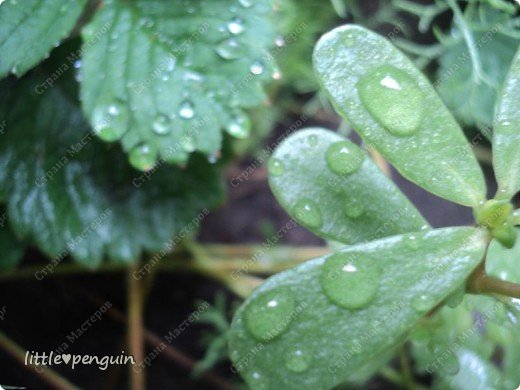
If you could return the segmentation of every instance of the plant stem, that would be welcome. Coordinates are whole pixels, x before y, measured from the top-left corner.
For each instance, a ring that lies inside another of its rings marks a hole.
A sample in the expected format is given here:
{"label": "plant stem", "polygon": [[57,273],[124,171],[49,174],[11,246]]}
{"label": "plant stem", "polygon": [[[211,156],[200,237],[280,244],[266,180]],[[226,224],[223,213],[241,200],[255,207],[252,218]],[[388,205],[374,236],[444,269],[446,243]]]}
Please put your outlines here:
{"label": "plant stem", "polygon": [[404,383],[403,375],[393,368],[389,366],[385,366],[379,371],[379,375],[390,382],[397,385],[400,387],[402,387]]}
{"label": "plant stem", "polygon": [[[7,337],[4,333],[0,332],[0,347],[17,360],[22,365],[31,372],[41,377],[41,379],[53,388],[66,390],[75,389],[79,388],[70,382],[51,369],[45,366],[37,366],[30,364],[25,365],[25,360],[26,352],[23,348]],[[38,368],[42,372],[36,371]]]}
{"label": "plant stem", "polygon": [[[143,325],[143,299],[142,282],[134,277],[134,271],[137,271],[138,264],[129,267],[127,274],[127,285],[128,323],[128,346],[131,354],[134,358],[136,362],[140,362],[144,361],[144,348]],[[135,370],[130,366],[130,388],[133,390],[145,390],[145,371],[143,366],[141,370]]]}
{"label": "plant stem", "polygon": [[408,390],[412,390],[416,389],[412,371],[409,362],[405,345],[403,345],[399,350],[398,354],[399,356],[400,364],[403,374],[405,386]]}
{"label": "plant stem", "polygon": [[472,274],[468,280],[468,291],[477,294],[497,294],[520,299],[520,284],[513,283],[488,276],[485,272],[485,268],[484,263],[481,263],[477,269]]}

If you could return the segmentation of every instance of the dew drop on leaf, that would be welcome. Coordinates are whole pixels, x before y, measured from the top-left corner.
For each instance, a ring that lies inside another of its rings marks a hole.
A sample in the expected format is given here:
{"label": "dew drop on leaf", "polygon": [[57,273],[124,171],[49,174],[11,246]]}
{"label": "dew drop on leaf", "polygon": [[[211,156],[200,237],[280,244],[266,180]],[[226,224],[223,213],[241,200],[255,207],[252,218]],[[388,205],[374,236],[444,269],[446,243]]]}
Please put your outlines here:
{"label": "dew drop on leaf", "polygon": [[264,390],[268,390],[270,387],[268,378],[264,375],[261,374],[257,371],[253,371],[255,372],[245,374],[247,379],[253,389]]}
{"label": "dew drop on leaf", "polygon": [[446,298],[445,302],[450,308],[454,308],[461,304],[464,298],[465,292],[466,292],[465,287],[465,285],[463,285],[458,288]]}
{"label": "dew drop on leaf", "polygon": [[354,218],[352,219],[358,218],[363,214],[364,210],[364,209],[363,205],[359,202],[353,199],[349,199],[347,198],[344,204],[343,213],[349,218]]}
{"label": "dew drop on leaf", "polygon": [[194,105],[189,101],[185,100],[180,104],[179,109],[179,116],[184,119],[189,119],[193,118],[195,114]]}
{"label": "dew drop on leaf", "polygon": [[292,321],[296,306],[296,302],[291,292],[281,288],[266,292],[257,297],[246,307],[244,315],[245,324],[246,328],[251,335],[258,340],[268,342],[285,332]]}
{"label": "dew drop on leaf", "polygon": [[432,309],[435,305],[435,300],[428,295],[426,294],[422,294],[418,296],[417,296],[412,299],[412,306],[416,311],[421,312],[426,312]]}
{"label": "dew drop on leaf", "polygon": [[340,253],[332,255],[328,258],[323,266],[320,281],[323,290],[326,296],[334,303],[344,308],[351,309],[361,309],[370,303],[375,297],[379,288],[381,277],[381,269],[368,258],[362,255],[345,254]]}
{"label": "dew drop on leaf", "polygon": [[303,199],[298,201],[294,207],[293,211],[295,215],[297,220],[301,223],[311,228],[319,228],[323,223],[322,215],[316,203],[309,199]]}
{"label": "dew drop on leaf", "polygon": [[118,140],[123,134],[126,128],[128,119],[128,111],[125,105],[119,102],[115,102],[110,104],[100,104],[93,110],[93,127],[98,137],[105,141],[110,142]]}
{"label": "dew drop on leaf", "polygon": [[132,166],[139,170],[144,171],[148,171],[154,166],[156,158],[156,154],[154,150],[147,144],[143,144],[134,148],[130,152],[129,157],[129,161]]}
{"label": "dew drop on leaf", "polygon": [[307,139],[309,146],[313,147],[317,145],[318,143],[318,137],[314,134],[307,136]]}
{"label": "dew drop on leaf", "polygon": [[312,354],[308,353],[306,349],[298,346],[295,346],[288,349],[285,354],[285,364],[288,370],[298,373],[302,373],[308,369],[312,361]]}
{"label": "dew drop on leaf", "polygon": [[326,151],[326,161],[328,166],[331,171],[339,175],[345,175],[353,173],[359,169],[364,159],[364,155],[358,146],[348,141],[340,141],[332,144]]}
{"label": "dew drop on leaf", "polygon": [[420,247],[420,243],[416,236],[412,234],[411,235],[405,236],[403,240],[407,248],[414,250],[418,249]]}
{"label": "dew drop on leaf", "polygon": [[243,139],[247,138],[249,136],[251,128],[251,124],[250,120],[248,116],[244,114],[236,114],[226,128],[227,133],[236,138]]}
{"label": "dew drop on leaf", "polygon": [[250,70],[250,72],[255,75],[261,75],[264,71],[264,66],[260,61],[256,61],[251,65]]}
{"label": "dew drop on leaf", "polygon": [[153,121],[152,126],[153,132],[159,135],[165,135],[169,133],[171,129],[170,122],[169,118],[166,116],[162,114],[161,114]]}
{"label": "dew drop on leaf", "polygon": [[253,4],[253,0],[239,0],[240,6],[241,4],[244,8],[248,8],[252,6]]}
{"label": "dew drop on leaf", "polygon": [[281,160],[274,158],[273,158],[269,160],[268,165],[269,174],[273,176],[278,176],[282,175],[285,171],[285,164]]}
{"label": "dew drop on leaf", "polygon": [[227,28],[230,33],[234,35],[237,35],[242,33],[243,32],[245,28],[242,19],[235,17],[227,24]]}
{"label": "dew drop on leaf", "polygon": [[397,136],[408,136],[413,134],[418,130],[423,118],[424,108],[424,97],[418,84],[405,72],[395,67],[388,65],[384,65],[368,71],[358,82],[358,90],[361,101],[372,117],[391,133]]}
{"label": "dew drop on leaf", "polygon": [[230,38],[223,41],[218,45],[215,50],[220,57],[227,60],[231,60],[239,58],[243,55],[243,51],[238,41],[234,38]]}

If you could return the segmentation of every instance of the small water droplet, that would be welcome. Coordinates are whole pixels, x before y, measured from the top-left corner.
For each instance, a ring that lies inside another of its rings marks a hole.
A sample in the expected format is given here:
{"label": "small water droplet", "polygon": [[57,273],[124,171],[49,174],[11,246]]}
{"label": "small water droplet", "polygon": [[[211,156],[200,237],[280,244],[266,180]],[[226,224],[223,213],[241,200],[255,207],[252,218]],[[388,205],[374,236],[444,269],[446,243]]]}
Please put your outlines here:
{"label": "small water droplet", "polygon": [[340,141],[332,144],[326,151],[326,161],[328,166],[331,171],[339,175],[345,175],[353,173],[359,169],[364,159],[364,154],[358,146],[348,141]]}
{"label": "small water droplet", "polygon": [[268,390],[270,387],[268,378],[257,371],[250,373],[245,374],[247,381],[251,384],[251,388],[261,390]]}
{"label": "small water droplet", "polygon": [[292,316],[296,307],[296,302],[291,292],[282,288],[278,288],[264,293],[258,296],[249,303],[245,310],[244,317],[246,328],[255,339],[262,341],[269,342],[285,332],[288,328],[293,319]]}
{"label": "small water droplet", "polygon": [[323,266],[320,278],[320,282],[325,295],[334,303],[344,308],[351,309],[361,309],[370,303],[376,297],[379,287],[382,273],[380,268],[369,258],[363,255],[358,255],[338,253],[328,257]]}
{"label": "small water droplet", "polygon": [[416,235],[410,234],[412,235],[408,235],[403,238],[405,245],[410,249],[415,250],[419,248],[420,247],[420,243]]}
{"label": "small water droplet", "polygon": [[351,47],[355,45],[356,41],[356,40],[353,34],[347,34],[344,39],[344,42],[347,47]]}
{"label": "small water droplet", "polygon": [[273,176],[278,176],[282,175],[285,171],[285,164],[280,160],[275,158],[271,158],[268,163],[268,166],[269,174]]}
{"label": "small water droplet", "polygon": [[184,151],[189,153],[193,152],[196,148],[195,145],[195,141],[193,137],[189,134],[187,133],[181,138],[180,142],[181,146]]}
{"label": "small water droplet", "polygon": [[272,74],[272,78],[275,80],[280,80],[282,77],[282,73],[277,69],[275,69]]}
{"label": "small water droplet", "polygon": [[148,144],[143,144],[132,149],[129,154],[129,161],[132,166],[139,170],[143,171],[147,171],[151,169],[154,165],[156,160],[156,153]]}
{"label": "small water droplet", "polygon": [[244,30],[245,28],[242,19],[235,17],[227,24],[227,28],[230,33],[234,35],[236,35],[241,34]]}
{"label": "small water droplet", "polygon": [[233,362],[236,362],[240,360],[240,354],[238,350],[234,350],[230,352],[230,357]]}
{"label": "small water droplet", "polygon": [[194,105],[189,101],[185,100],[180,104],[179,109],[179,116],[184,119],[189,119],[193,118],[195,114]]}
{"label": "small water droplet", "polygon": [[253,4],[253,0],[239,0],[240,6],[241,4],[244,8],[248,8],[252,6]]}
{"label": "small water droplet", "polygon": [[384,65],[368,71],[358,82],[358,89],[361,100],[364,106],[376,121],[378,122],[391,133],[397,136],[408,136],[413,134],[418,130],[423,118],[424,110],[424,97],[420,88],[414,79],[405,72],[395,67],[388,65]]}
{"label": "small water droplet", "polygon": [[283,36],[277,36],[275,39],[275,45],[278,47],[283,47],[285,44],[285,40]]}
{"label": "small water droplet", "polygon": [[285,354],[285,364],[288,369],[293,372],[300,373],[306,371],[309,367],[312,361],[312,354],[308,353],[305,348],[297,346],[293,346],[288,349]]}
{"label": "small water droplet", "polygon": [[168,117],[165,115],[161,114],[153,121],[152,126],[153,132],[159,135],[164,135],[168,134],[171,130],[170,121]]}
{"label": "small water droplet", "polygon": [[412,306],[416,311],[421,312],[425,312],[431,310],[435,305],[435,301],[433,298],[426,294],[422,294],[417,296],[412,299]]}
{"label": "small water droplet", "polygon": [[236,138],[243,139],[247,138],[249,136],[251,129],[251,122],[248,116],[242,113],[235,115],[230,123],[227,125],[226,130],[230,135]]}
{"label": "small water droplet", "polygon": [[250,72],[255,75],[261,75],[264,71],[264,66],[260,61],[256,61],[251,65],[250,70]]}
{"label": "small water droplet", "polygon": [[364,207],[363,206],[360,202],[356,200],[351,198],[347,198],[344,205],[343,211],[346,216],[353,219],[358,218],[362,215],[364,211]]}
{"label": "small water droplet", "polygon": [[302,199],[296,203],[293,212],[299,222],[311,228],[318,228],[322,226],[323,222],[322,216],[318,206],[310,199]]}
{"label": "small water droplet", "polygon": [[307,139],[309,146],[313,147],[317,145],[318,143],[318,137],[314,134],[307,136]]}
{"label": "small water droplet", "polygon": [[125,105],[119,102],[114,102],[110,104],[100,104],[96,106],[92,114],[93,128],[98,137],[107,142],[112,142],[119,139],[123,135],[126,130],[128,115],[128,111]]}
{"label": "small water droplet", "polygon": [[240,57],[244,54],[243,50],[239,43],[237,39],[233,38],[225,40],[218,45],[215,50],[220,57],[227,60],[231,60],[236,59]]}
{"label": "small water droplet", "polygon": [[207,158],[209,163],[211,164],[215,164],[218,161],[220,154],[219,152],[213,152],[209,154]]}

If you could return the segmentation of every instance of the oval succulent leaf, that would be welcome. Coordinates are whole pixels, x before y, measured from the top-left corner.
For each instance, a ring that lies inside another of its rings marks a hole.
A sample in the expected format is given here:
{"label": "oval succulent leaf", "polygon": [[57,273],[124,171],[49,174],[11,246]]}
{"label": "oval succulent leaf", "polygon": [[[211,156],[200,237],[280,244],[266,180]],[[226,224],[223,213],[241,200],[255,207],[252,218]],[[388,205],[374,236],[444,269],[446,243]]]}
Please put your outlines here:
{"label": "oval succulent leaf", "polygon": [[146,0],[127,1],[108,0],[103,2],[93,21],[83,29],[84,53],[82,64],[82,88],[83,108],[99,137],[107,142],[120,141],[129,155],[130,163],[137,169],[146,170],[160,157],[171,163],[183,164],[192,151],[200,151],[207,155],[216,155],[221,150],[222,130],[238,138],[246,138],[250,130],[250,122],[243,109],[261,104],[266,97],[261,85],[272,79],[273,63],[268,51],[274,43],[275,31],[271,20],[273,11],[269,1],[241,2],[236,0],[187,2],[159,0],[152,3]]}
{"label": "oval succulent leaf", "polygon": [[348,244],[372,240],[387,236],[424,229],[428,227],[427,223],[411,203],[394,184],[358,146],[335,133],[321,128],[311,128],[293,134],[278,147],[269,161],[269,183],[278,201],[295,220],[308,228],[318,236]]}
{"label": "oval succulent leaf", "polygon": [[496,196],[503,199],[511,199],[520,189],[520,48],[513,61],[504,85],[502,93],[497,108],[493,133],[493,163],[497,180],[499,185],[499,190]]}
{"label": "oval succulent leaf", "polygon": [[432,193],[460,204],[475,207],[485,198],[486,188],[482,172],[460,128],[440,99],[429,82],[405,55],[384,38],[359,26],[349,25],[337,28],[323,36],[316,46],[314,53],[314,66],[319,79],[338,112],[347,119],[368,145],[375,148],[398,169],[403,176]]}
{"label": "oval succulent leaf", "polygon": [[39,62],[72,30],[84,7],[86,0],[65,1],[59,0],[24,0],[22,1],[6,1],[0,8],[0,77],[6,76],[9,72],[20,76]]}
{"label": "oval succulent leaf", "polygon": [[368,243],[351,246],[335,254],[315,259],[270,278],[249,297],[236,313],[230,332],[230,354],[235,367],[253,389],[274,388],[294,389],[309,388],[329,389],[347,380],[369,361],[400,342],[410,328],[424,315],[435,307],[460,286],[481,260],[485,251],[487,235],[483,230],[463,227],[443,229],[390,237]]}

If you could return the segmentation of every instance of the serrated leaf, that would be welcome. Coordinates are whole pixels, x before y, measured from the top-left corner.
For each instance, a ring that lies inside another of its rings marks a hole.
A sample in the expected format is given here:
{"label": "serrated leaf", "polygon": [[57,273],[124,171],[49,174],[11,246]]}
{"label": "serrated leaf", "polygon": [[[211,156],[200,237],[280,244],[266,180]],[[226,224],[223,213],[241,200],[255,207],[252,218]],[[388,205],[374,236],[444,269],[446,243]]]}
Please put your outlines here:
{"label": "serrated leaf", "polygon": [[[446,45],[439,58],[439,67],[436,73],[436,88],[443,100],[461,124],[474,127],[479,126],[484,127],[492,125],[494,110],[497,99],[497,91],[500,90],[515,52],[518,45],[518,40],[503,33],[512,27],[505,27],[510,24],[510,16],[502,12],[493,9],[487,5],[481,5],[477,13],[477,7],[468,7],[464,17],[465,28],[474,43],[472,48],[475,58],[473,58],[468,49],[468,44],[464,39],[457,22],[451,29],[450,36],[457,38],[455,44]],[[474,12],[468,12],[471,8]]]}
{"label": "serrated leaf", "polygon": [[[59,260],[69,253],[77,260],[89,266],[96,266],[104,256],[116,261],[136,261],[142,251],[170,250],[173,246],[172,236],[184,229],[183,236],[194,233],[210,206],[221,200],[222,190],[218,172],[204,157],[194,155],[186,170],[161,165],[146,175],[130,168],[123,153],[117,148],[109,148],[96,139],[82,115],[69,72],[62,74],[53,87],[39,95],[36,87],[46,79],[47,75],[41,68],[35,75],[15,83],[5,82],[1,87],[0,106],[1,117],[6,119],[6,130],[0,140],[0,196],[7,205],[9,219],[13,228],[18,235],[32,241],[49,256],[58,256]],[[203,208],[205,214],[196,215]]]}
{"label": "serrated leaf", "polygon": [[69,1],[65,2],[61,0],[25,0],[21,1],[9,0],[0,5],[0,78],[11,72],[20,76],[44,59],[53,48],[59,44],[60,40],[67,36],[73,28],[81,13],[87,0]]}
{"label": "serrated leaf", "polygon": [[497,197],[502,198],[512,198],[520,189],[520,48],[515,56],[505,82],[503,90],[497,108],[495,121],[495,125],[493,131],[493,164],[496,176],[499,186]]}
{"label": "serrated leaf", "polygon": [[[319,236],[349,244],[371,240],[406,232],[418,231],[427,228],[428,224],[417,210],[392,182],[380,171],[372,160],[356,145],[335,133],[319,128],[313,128],[296,132],[278,146],[269,162],[269,182],[272,190],[280,203],[292,217]],[[314,211],[320,217],[315,224],[311,217]],[[338,146],[343,146],[343,154],[341,148],[334,150]],[[334,158],[339,159],[335,165]]]}
{"label": "serrated leaf", "polygon": [[408,179],[435,194],[460,204],[475,207],[485,198],[486,188],[482,172],[461,130],[426,78],[409,59],[384,38],[359,26],[347,25],[335,29],[323,36],[316,46],[314,53],[314,65],[319,79],[339,113],[347,119],[367,144],[374,147]]}
{"label": "serrated leaf", "polygon": [[[472,228],[448,228],[418,233],[411,241],[409,235],[397,236],[349,247],[336,254],[315,259],[270,278],[251,295],[235,314],[230,333],[230,354],[236,369],[243,375],[251,388],[282,388],[291,389],[312,388],[329,389],[346,380],[368,361],[399,342],[416,321],[442,301],[464,281],[481,260],[485,251],[486,233]],[[344,309],[349,306],[357,309]]]}
{"label": "serrated leaf", "polygon": [[[107,141],[120,140],[124,148],[130,155],[130,162],[139,169],[144,170],[159,156],[170,162],[183,163],[191,152],[197,150],[209,155],[218,153],[221,147],[222,129],[239,138],[247,137],[250,125],[243,108],[259,105],[266,98],[261,85],[271,78],[273,62],[267,51],[274,42],[274,31],[271,21],[273,11],[269,1],[241,2],[234,0],[193,2],[157,0],[152,2],[143,0],[131,1],[109,0],[104,2],[94,19],[82,32],[85,41],[82,68],[82,94],[84,111],[100,137]],[[132,157],[144,147],[148,148],[150,159],[144,162]]]}

